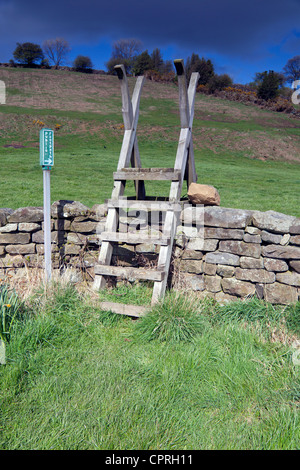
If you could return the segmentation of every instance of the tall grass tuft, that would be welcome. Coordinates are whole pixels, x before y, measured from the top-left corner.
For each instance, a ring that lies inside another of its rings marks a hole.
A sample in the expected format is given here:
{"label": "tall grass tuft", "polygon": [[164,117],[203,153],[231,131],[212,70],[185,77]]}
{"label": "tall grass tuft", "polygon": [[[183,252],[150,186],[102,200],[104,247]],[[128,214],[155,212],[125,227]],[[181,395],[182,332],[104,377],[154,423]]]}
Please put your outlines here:
{"label": "tall grass tuft", "polygon": [[156,304],[147,315],[136,323],[134,335],[138,339],[145,341],[151,341],[155,339],[160,341],[175,342],[189,342],[193,340],[196,335],[202,334],[205,330],[208,324],[207,320],[201,313],[200,302],[193,296],[186,297],[182,294],[175,293],[170,293],[165,296],[164,300]]}
{"label": "tall grass tuft", "polygon": [[11,332],[15,321],[22,315],[23,309],[24,304],[14,290],[9,288],[6,284],[2,284],[0,287],[0,337],[2,341],[7,342],[10,340]]}

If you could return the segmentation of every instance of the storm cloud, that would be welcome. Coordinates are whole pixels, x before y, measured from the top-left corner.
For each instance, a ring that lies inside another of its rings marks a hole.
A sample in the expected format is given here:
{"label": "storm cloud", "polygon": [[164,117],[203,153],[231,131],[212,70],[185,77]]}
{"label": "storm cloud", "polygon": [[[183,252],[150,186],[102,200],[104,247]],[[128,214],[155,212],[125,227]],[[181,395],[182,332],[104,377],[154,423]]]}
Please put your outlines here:
{"label": "storm cloud", "polygon": [[53,0],[49,3],[38,0],[0,0],[0,23],[1,39],[2,43],[25,41],[27,37],[45,39],[56,36],[62,36],[74,41],[94,42],[105,36],[114,39],[124,37],[136,37],[147,43],[156,43],[163,46],[174,43],[193,50],[206,49],[222,54],[247,55],[253,56],[258,53],[264,53],[262,44],[278,44],[293,31],[299,31],[300,0],[254,0],[248,3],[237,0],[216,0],[209,2],[205,0],[154,0],[146,2],[139,0],[103,0]]}
{"label": "storm cloud", "polygon": [[[0,62],[6,62],[11,58],[17,42],[35,42],[41,45],[44,40],[57,37],[62,37],[68,40],[75,53],[92,54],[92,60],[101,67],[109,57],[112,42],[122,38],[136,38],[142,41],[144,49],[165,48],[171,47],[184,56],[189,55],[193,52],[206,56],[211,55],[218,65],[218,71],[227,71],[239,79],[250,80],[256,68],[264,70],[268,67],[279,70],[284,66],[288,58],[299,54],[300,38],[300,0],[254,0],[248,3],[237,0],[184,0],[154,0],[150,1],[134,0],[55,0],[48,2],[37,0],[0,0]],[[101,41],[106,43],[105,50],[96,47]]]}

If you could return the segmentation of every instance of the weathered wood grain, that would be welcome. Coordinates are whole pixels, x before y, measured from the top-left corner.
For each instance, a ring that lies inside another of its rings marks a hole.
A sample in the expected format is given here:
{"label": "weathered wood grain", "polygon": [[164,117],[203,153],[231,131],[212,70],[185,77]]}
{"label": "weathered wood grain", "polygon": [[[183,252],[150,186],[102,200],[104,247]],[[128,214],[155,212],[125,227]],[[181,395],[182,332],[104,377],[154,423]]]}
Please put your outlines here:
{"label": "weathered wood grain", "polygon": [[100,303],[100,308],[105,311],[110,311],[110,312],[128,316],[137,317],[141,317],[145,315],[149,310],[150,309],[149,307],[133,305],[131,304],[124,304],[113,302],[104,301]]}
{"label": "weathered wood grain", "polygon": [[154,237],[144,236],[140,234],[133,233],[113,232],[102,232],[100,236],[101,236],[102,241],[122,242],[128,244],[137,244],[152,243],[156,245],[166,245],[166,246],[170,244],[170,239],[166,237]]}
{"label": "weathered wood grain", "polygon": [[144,280],[157,281],[161,282],[165,277],[165,273],[163,270],[128,267],[119,266],[103,265],[98,264],[95,268],[95,274],[109,276],[114,276],[119,277],[124,279],[128,279],[137,280],[135,279]]}
{"label": "weathered wood grain", "polygon": [[167,201],[151,200],[131,200],[126,198],[126,199],[113,200],[111,199],[107,200],[107,204],[108,208],[114,208],[131,209],[142,210],[161,211],[172,210],[180,212],[182,211],[182,206],[180,203],[176,203]]}
{"label": "weathered wood grain", "polygon": [[142,168],[138,169],[134,168],[125,168],[113,173],[114,180],[163,180],[178,181],[181,177],[181,172],[172,168]]}

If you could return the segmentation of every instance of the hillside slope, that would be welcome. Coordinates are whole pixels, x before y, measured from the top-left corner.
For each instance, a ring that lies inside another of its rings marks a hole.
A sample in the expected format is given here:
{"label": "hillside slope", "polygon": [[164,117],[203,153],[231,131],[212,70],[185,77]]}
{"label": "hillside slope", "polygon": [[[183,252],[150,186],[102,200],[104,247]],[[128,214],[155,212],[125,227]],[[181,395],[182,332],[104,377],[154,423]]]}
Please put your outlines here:
{"label": "hillside slope", "polygon": [[[112,172],[116,167],[123,135],[120,88],[117,77],[102,75],[86,75],[73,72],[33,69],[14,69],[0,68],[0,79],[6,83],[7,91],[6,105],[0,105],[0,140],[1,171],[0,206],[41,205],[41,174],[38,162],[38,140],[39,129],[44,126],[55,128],[55,167],[52,180],[52,192],[53,200],[61,198],[76,199],[91,205],[110,196],[112,184]],[[273,209],[299,216],[300,150],[300,135],[299,120],[283,114],[263,110],[253,105],[241,104],[197,93],[196,98],[193,134],[198,181],[215,185],[221,193],[221,205],[265,210]],[[179,134],[178,88],[175,84],[155,83],[147,80],[143,89],[140,108],[140,117],[137,132],[143,166],[173,166]],[[129,78],[130,88],[134,87],[135,79]],[[165,186],[160,191],[167,195]]]}

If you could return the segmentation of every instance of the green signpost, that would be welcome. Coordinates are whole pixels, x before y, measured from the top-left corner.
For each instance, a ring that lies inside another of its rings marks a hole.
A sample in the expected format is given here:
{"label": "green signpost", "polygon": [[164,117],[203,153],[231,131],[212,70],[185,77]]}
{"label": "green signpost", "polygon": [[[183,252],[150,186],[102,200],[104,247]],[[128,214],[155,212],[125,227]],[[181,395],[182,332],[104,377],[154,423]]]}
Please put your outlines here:
{"label": "green signpost", "polygon": [[51,280],[52,265],[51,262],[51,209],[50,186],[50,171],[54,164],[54,131],[50,129],[45,128],[40,130],[40,164],[43,170],[44,207],[44,243],[45,265],[45,278],[46,282]]}
{"label": "green signpost", "polygon": [[51,168],[54,164],[54,131],[50,129],[44,128],[40,131],[40,164],[43,168],[48,167],[44,169],[51,169]]}

